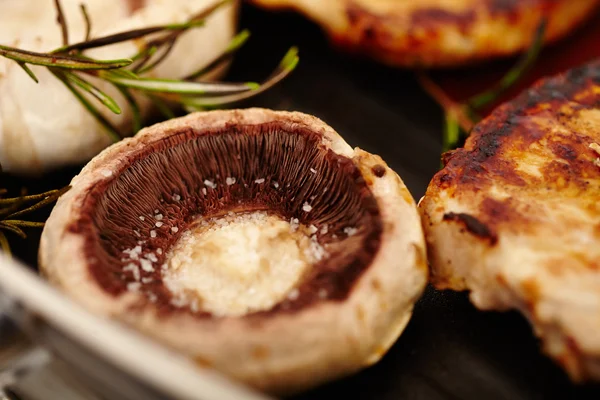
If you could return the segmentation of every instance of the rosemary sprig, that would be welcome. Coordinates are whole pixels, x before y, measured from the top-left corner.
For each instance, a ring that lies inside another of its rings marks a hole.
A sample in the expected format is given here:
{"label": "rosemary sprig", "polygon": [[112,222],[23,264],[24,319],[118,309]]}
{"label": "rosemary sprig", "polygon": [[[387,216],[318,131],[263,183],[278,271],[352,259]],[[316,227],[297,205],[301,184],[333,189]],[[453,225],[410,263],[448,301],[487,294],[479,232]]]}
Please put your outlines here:
{"label": "rosemary sprig", "polygon": [[474,125],[481,119],[479,113],[482,109],[498,100],[502,95],[525,77],[528,71],[532,68],[540,53],[543,46],[543,40],[547,25],[547,21],[544,17],[537,28],[532,43],[527,52],[523,54],[517,62],[502,78],[498,83],[491,88],[470,98],[463,103],[456,103],[426,74],[420,71],[417,75],[422,87],[438,102],[444,111],[444,128],[442,142],[443,152],[454,149],[468,137]]}
{"label": "rosemary sprig", "polygon": [[33,195],[22,195],[18,197],[8,198],[1,198],[8,192],[4,189],[0,189],[0,249],[4,252],[10,255],[11,253],[9,242],[7,237],[7,233],[12,233],[24,239],[28,236],[24,229],[31,228],[40,228],[44,226],[44,222],[30,221],[20,219],[25,215],[38,210],[54,202],[63,194],[70,189],[70,185],[64,188]]}
{"label": "rosemary sprig", "polygon": [[[81,5],[81,13],[86,25],[85,41],[69,44],[68,25],[60,1],[55,0],[57,20],[62,32],[63,45],[48,53],[38,53],[0,45],[0,55],[15,61],[35,82],[39,81],[28,65],[35,65],[45,67],[66,86],[84,107],[104,128],[113,141],[117,141],[129,133],[119,131],[103,114],[98,104],[117,114],[121,113],[122,105],[87,79],[86,75],[110,84],[120,92],[133,114],[132,128],[135,134],[142,125],[141,111],[133,92],[146,96],[167,119],[175,116],[168,104],[182,106],[186,109],[197,109],[229,104],[252,97],[268,89],[287,76],[295,67],[298,61],[297,50],[292,48],[270,77],[261,84],[253,82],[231,83],[200,82],[196,80],[223,66],[247,40],[250,34],[246,30],[234,37],[228,47],[208,65],[182,79],[155,79],[142,76],[162,63],[171,51],[179,37],[185,32],[202,27],[207,17],[232,0],[222,0],[193,16],[184,23],[147,27],[90,39],[92,21],[85,7]],[[151,39],[138,52],[127,59],[109,60],[99,60],[84,55],[84,51],[136,39],[146,38],[151,35]]]}

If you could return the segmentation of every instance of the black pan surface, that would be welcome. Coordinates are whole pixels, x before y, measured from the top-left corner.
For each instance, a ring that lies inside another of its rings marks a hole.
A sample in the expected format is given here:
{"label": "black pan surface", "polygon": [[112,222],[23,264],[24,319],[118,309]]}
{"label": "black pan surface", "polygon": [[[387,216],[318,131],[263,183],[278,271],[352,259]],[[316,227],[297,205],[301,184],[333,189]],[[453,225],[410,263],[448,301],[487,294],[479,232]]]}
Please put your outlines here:
{"label": "black pan surface", "polygon": [[[233,65],[229,79],[256,80],[267,75],[290,45],[299,45],[301,58],[298,68],[288,79],[268,92],[241,106],[257,106],[306,112],[320,117],[337,130],[350,144],[381,155],[391,167],[399,173],[416,199],[422,197],[430,179],[439,167],[442,116],[438,107],[420,88],[411,72],[393,69],[337,53],[330,48],[325,37],[317,27],[300,17],[288,13],[274,14],[243,6],[241,26],[251,30],[252,37]],[[348,399],[408,400],[501,399],[600,399],[600,385],[574,386],[554,363],[540,353],[539,345],[525,319],[515,312],[502,313],[482,312],[472,307],[465,293],[439,292],[429,287],[416,306],[413,318],[402,336],[380,363],[360,373],[293,398],[298,400],[343,398]],[[2,185],[15,190],[25,184],[31,193],[64,185],[79,171],[79,166],[54,173],[42,178],[16,181],[12,178],[2,177]],[[11,237],[15,255],[35,267],[39,233],[33,232],[27,242]],[[48,211],[38,214],[41,219]]]}

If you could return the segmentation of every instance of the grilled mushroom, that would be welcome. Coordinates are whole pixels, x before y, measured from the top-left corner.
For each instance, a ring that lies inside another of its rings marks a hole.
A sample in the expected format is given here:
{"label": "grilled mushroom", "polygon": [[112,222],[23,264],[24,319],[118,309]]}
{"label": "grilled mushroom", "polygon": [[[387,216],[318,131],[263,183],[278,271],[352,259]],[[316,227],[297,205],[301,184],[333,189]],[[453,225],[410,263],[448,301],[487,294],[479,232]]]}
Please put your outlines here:
{"label": "grilled mushroom", "polygon": [[423,235],[415,203],[402,181],[379,157],[351,147],[324,122],[305,114],[250,109],[197,113],[146,128],[134,138],[113,145],[90,162],[72,182],[72,189],[59,200],[43,232],[39,259],[43,275],[77,301],[96,313],[116,318],[207,365],[267,392],[292,393],[344,375],[378,361],[401,333],[427,280]]}

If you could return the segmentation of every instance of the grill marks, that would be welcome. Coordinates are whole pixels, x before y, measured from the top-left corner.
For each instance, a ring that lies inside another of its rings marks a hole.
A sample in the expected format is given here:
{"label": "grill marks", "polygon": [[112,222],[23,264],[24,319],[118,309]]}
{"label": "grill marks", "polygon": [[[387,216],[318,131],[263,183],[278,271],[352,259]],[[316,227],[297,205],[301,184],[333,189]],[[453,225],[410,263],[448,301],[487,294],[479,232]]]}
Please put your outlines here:
{"label": "grill marks", "polygon": [[543,220],[544,208],[531,206],[538,199],[559,204],[572,200],[581,206],[588,201],[596,201],[590,191],[597,190],[600,179],[600,170],[594,164],[594,157],[589,148],[589,144],[600,139],[599,129],[600,123],[600,60],[558,76],[542,80],[512,101],[500,107],[474,129],[464,148],[445,155],[446,167],[433,178],[428,195],[444,191],[452,197],[461,198],[475,197],[479,206],[473,216],[478,220],[483,221],[490,231],[515,230],[522,232],[532,230],[536,220]]}
{"label": "grill marks", "polygon": [[[168,249],[197,215],[212,216],[230,211],[267,210],[287,220],[297,218],[301,224],[316,226],[319,230],[318,239],[321,244],[328,244],[329,257],[316,265],[299,288],[299,296],[293,300],[287,299],[266,313],[284,310],[294,310],[319,300],[319,293],[328,292],[328,299],[343,300],[349,293],[353,284],[370,263],[379,246],[382,226],[376,201],[353,162],[322,147],[321,136],[300,128],[287,133],[279,123],[229,127],[221,131],[204,132],[200,135],[192,131],[177,132],[147,146],[143,153],[135,154],[124,170],[114,173],[114,177],[97,185],[84,201],[84,217],[72,228],[84,233],[91,274],[106,291],[115,295],[123,293],[134,280],[133,272],[122,272],[125,266],[134,261],[124,260],[123,251],[140,245],[144,254],[152,253],[151,258],[157,260],[151,272],[140,268],[142,280],[153,281],[141,289],[148,290],[148,299],[157,302],[163,312],[175,311],[169,304],[170,295],[161,282],[160,268]],[[347,228],[357,228],[356,233],[350,236],[343,231]]]}

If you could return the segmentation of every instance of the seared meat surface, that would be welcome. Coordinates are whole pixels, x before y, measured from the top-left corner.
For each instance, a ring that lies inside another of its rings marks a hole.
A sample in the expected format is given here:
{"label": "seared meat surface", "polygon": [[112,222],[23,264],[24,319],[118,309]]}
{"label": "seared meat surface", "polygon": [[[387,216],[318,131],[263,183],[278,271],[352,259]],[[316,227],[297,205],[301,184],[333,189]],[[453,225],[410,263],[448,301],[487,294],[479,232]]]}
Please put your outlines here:
{"label": "seared meat surface", "polygon": [[440,289],[469,290],[472,302],[479,308],[490,310],[518,309],[527,317],[542,340],[545,352],[555,359],[575,381],[600,378],[600,145],[600,60],[557,76],[542,80],[513,100],[499,107],[486,119],[476,126],[464,147],[444,156],[445,167],[435,176],[420,204],[426,234],[434,284]]}
{"label": "seared meat surface", "polygon": [[600,2],[596,0],[366,0],[250,0],[254,3],[272,9],[291,9],[301,12],[324,27],[336,45],[350,51],[364,53],[390,65],[413,67],[417,66],[434,67],[459,65],[517,53],[529,47],[537,27],[544,16],[548,19],[546,40],[553,41],[566,35],[589,16]]}

